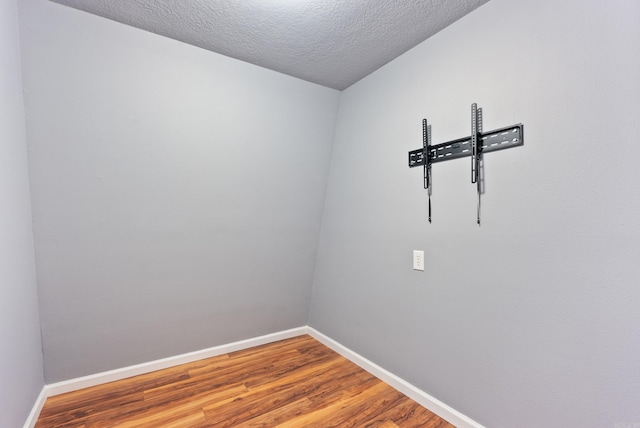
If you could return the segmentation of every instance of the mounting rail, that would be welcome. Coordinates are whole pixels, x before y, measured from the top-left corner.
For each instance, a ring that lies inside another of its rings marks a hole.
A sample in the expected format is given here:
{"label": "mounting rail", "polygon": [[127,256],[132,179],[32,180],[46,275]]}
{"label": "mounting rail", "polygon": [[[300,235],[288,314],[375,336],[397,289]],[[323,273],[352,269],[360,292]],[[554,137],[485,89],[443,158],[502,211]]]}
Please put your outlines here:
{"label": "mounting rail", "polygon": [[424,188],[428,190],[429,200],[429,222],[431,222],[431,204],[430,200],[432,183],[431,168],[432,164],[464,157],[471,157],[471,182],[477,184],[478,201],[477,222],[480,226],[480,198],[481,194],[480,165],[483,154],[524,145],[523,124],[518,124],[486,132],[482,132],[482,110],[474,103],[471,107],[471,136],[460,138],[435,145],[431,145],[431,126],[427,124],[427,120],[423,118],[423,147],[408,152],[408,163],[410,168],[421,166],[423,167]]}

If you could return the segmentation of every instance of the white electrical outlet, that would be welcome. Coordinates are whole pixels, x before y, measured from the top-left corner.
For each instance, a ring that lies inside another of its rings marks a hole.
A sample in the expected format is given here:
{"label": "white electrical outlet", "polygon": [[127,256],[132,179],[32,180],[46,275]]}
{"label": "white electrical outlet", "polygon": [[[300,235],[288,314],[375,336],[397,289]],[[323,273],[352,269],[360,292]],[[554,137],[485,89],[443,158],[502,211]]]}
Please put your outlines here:
{"label": "white electrical outlet", "polygon": [[413,269],[415,270],[424,271],[424,251],[418,250],[413,250]]}

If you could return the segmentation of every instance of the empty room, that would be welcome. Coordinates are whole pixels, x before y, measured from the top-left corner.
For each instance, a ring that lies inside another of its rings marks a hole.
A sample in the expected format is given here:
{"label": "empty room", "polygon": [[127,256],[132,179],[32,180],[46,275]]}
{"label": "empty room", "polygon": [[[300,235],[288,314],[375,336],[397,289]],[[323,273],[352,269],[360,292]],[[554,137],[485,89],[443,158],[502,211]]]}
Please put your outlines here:
{"label": "empty room", "polygon": [[423,1],[269,0],[110,1],[104,0],[0,0],[0,428],[129,426],[134,427],[277,427],[640,428],[640,0],[427,0]]}

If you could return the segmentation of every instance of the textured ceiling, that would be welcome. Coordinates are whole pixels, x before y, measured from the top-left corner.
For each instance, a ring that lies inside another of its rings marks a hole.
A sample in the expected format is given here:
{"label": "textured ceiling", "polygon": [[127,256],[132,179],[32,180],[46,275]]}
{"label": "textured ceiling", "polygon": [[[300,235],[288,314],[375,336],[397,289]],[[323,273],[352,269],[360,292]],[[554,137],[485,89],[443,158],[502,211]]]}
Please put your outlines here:
{"label": "textured ceiling", "polygon": [[228,56],[322,85],[340,90],[346,88],[488,1],[484,0],[182,0],[51,0],[59,3]]}

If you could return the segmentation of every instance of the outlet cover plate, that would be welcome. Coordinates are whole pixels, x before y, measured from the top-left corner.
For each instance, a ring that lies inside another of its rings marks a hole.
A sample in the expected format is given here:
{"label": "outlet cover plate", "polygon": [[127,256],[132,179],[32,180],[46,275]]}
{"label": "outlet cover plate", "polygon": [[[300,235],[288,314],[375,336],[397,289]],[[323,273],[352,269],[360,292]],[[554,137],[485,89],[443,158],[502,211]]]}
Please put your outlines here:
{"label": "outlet cover plate", "polygon": [[424,251],[420,250],[413,250],[413,269],[415,270],[424,271]]}

